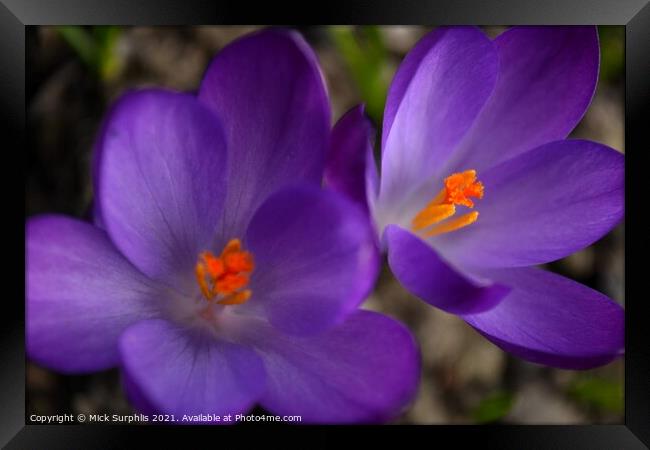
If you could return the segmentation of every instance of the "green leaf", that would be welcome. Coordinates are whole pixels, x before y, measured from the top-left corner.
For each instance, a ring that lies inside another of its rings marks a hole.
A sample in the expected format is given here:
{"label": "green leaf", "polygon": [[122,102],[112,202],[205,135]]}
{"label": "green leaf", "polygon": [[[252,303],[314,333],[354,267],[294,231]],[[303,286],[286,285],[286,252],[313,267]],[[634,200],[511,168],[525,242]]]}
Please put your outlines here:
{"label": "green leaf", "polygon": [[119,38],[122,33],[122,29],[115,26],[96,26],[93,30],[99,44],[100,49],[99,58],[99,65],[100,73],[103,79],[108,80],[113,79],[119,72],[121,68],[121,61],[118,56],[116,49]]}
{"label": "green leaf", "polygon": [[121,28],[114,26],[96,26],[89,29],[79,26],[61,26],[56,28],[62,37],[77,54],[84,64],[104,80],[109,80],[115,77],[121,67],[121,63],[115,50],[118,39],[122,31]]}
{"label": "green leaf", "polygon": [[487,423],[496,421],[506,416],[512,407],[514,402],[514,396],[510,393],[503,391],[498,391],[490,394],[484,398],[472,412],[473,419],[478,423]]}
{"label": "green leaf", "polygon": [[601,378],[581,378],[574,381],[569,387],[568,392],[571,397],[578,402],[586,406],[594,408],[597,410],[615,413],[619,414],[623,412],[624,402],[623,385],[619,382]]}
{"label": "green leaf", "polygon": [[77,54],[84,63],[89,67],[93,69],[97,68],[98,54],[99,50],[96,42],[93,36],[80,26],[60,26],[56,28],[63,38]]}
{"label": "green leaf", "polygon": [[386,74],[388,55],[378,28],[374,26],[355,27],[343,26],[335,26],[329,28],[330,35],[334,44],[342,56],[365,104],[368,115],[379,123],[382,116],[389,83]]}
{"label": "green leaf", "polygon": [[624,71],[624,27],[620,26],[599,26],[598,29],[601,57],[600,64],[600,80],[609,83],[616,82],[622,80]]}

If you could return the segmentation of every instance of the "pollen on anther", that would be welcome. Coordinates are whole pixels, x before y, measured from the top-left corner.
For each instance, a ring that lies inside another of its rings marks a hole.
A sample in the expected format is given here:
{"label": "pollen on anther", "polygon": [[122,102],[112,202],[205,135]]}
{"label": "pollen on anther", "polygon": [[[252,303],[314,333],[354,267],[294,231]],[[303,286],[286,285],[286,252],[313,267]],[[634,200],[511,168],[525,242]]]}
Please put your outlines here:
{"label": "pollen on anther", "polygon": [[244,252],[233,252],[225,255],[224,260],[225,268],[230,272],[247,272],[253,270],[253,262],[250,253]]}
{"label": "pollen on anther", "polygon": [[462,172],[454,173],[444,179],[444,186],[438,194],[421,210],[414,216],[411,222],[411,230],[418,232],[423,232],[424,237],[429,237],[459,229],[474,223],[478,217],[478,212],[475,211],[455,218],[457,204],[469,208],[474,208],[474,203],[471,198],[480,199],[484,196],[484,186],[477,178],[476,170],[467,170]]}
{"label": "pollen on anther", "polygon": [[220,255],[216,256],[209,251],[205,251],[200,254],[195,268],[196,276],[201,292],[208,302],[213,300],[222,305],[241,304],[248,300],[252,292],[246,288],[249,282],[249,277],[254,268],[252,253],[242,250],[241,242],[237,239],[232,239],[226,245]]}
{"label": "pollen on anther", "polygon": [[468,170],[460,173],[455,173],[444,179],[445,191],[445,198],[444,203],[462,205],[471,208],[475,205],[470,197],[481,199],[484,193],[484,189],[483,185],[480,181],[476,181],[476,170]]}

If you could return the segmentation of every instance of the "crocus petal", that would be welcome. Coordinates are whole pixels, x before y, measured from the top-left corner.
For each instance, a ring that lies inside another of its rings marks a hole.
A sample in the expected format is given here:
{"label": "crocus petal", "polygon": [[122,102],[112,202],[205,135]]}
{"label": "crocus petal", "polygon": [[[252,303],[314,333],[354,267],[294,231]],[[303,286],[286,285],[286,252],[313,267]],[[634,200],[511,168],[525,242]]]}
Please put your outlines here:
{"label": "crocus petal", "polygon": [[103,224],[116,245],[131,262],[149,276],[172,283],[177,275],[191,273],[200,251],[209,248],[214,238],[214,230],[221,213],[226,184],[226,151],[224,137],[215,114],[191,96],[160,90],[145,90],[130,93],[121,98],[110,112],[98,145],[96,188]]}
{"label": "crocus petal", "polygon": [[88,372],[105,369],[118,364],[118,339],[121,332],[133,322],[154,315],[157,306],[163,302],[160,291],[127,261],[115,248],[103,231],[83,222],[61,216],[40,216],[28,220],[26,227],[26,341],[28,356],[39,363],[62,372]]}
{"label": "crocus petal", "polygon": [[565,138],[577,124],[587,109],[596,87],[599,63],[599,50],[596,26],[541,26],[537,27],[514,27],[503,33],[495,39],[500,61],[498,82],[495,89],[472,128],[454,154],[454,162],[448,171],[474,169],[479,171],[515,155],[548,142]]}
{"label": "crocus petal", "polygon": [[395,225],[386,227],[385,234],[388,250],[388,263],[393,273],[403,286],[412,293],[428,303],[448,312],[456,314],[481,312],[491,308],[501,300],[508,291],[507,287],[497,284],[491,284],[483,286],[459,273],[440,257],[429,245],[413,234]]}
{"label": "crocus petal", "polygon": [[414,47],[410,49],[408,53],[400,64],[391,82],[387,95],[383,118],[382,135],[381,145],[382,149],[386,146],[386,141],[398,110],[401,102],[410,84],[418,70],[422,61],[428,54],[434,45],[439,44],[440,36],[444,29],[442,28],[434,32],[430,32],[418,41]]}
{"label": "crocus petal", "polygon": [[373,149],[374,129],[370,121],[364,114],[364,107],[360,105],[353,108],[343,115],[333,129],[324,177],[325,185],[329,188],[344,194],[367,210],[367,182],[373,183],[372,173],[368,181],[366,175],[368,169],[367,164],[371,161],[372,167],[376,168],[373,156]]}
{"label": "crocus petal", "polygon": [[366,152],[365,175],[365,180],[366,202],[371,215],[374,216],[374,211],[376,207],[376,204],[379,193],[379,175],[376,161],[375,160],[374,151]]}
{"label": "crocus petal", "polygon": [[379,266],[377,245],[367,217],[357,205],[338,194],[305,184],[285,188],[272,195],[255,214],[247,231],[245,244],[254,256],[256,265],[250,285],[254,297],[244,307],[262,306],[271,323],[284,331],[297,334],[316,333],[340,321],[363,301],[375,282]]}
{"label": "crocus petal", "polygon": [[473,122],[495,85],[498,66],[497,54],[493,43],[478,28],[468,27],[440,28],[434,31],[419,44],[413,54],[408,55],[390,90],[384,132],[387,136],[383,148],[380,202],[391,204],[402,200],[407,193],[406,187],[415,188],[417,184],[434,176]]}
{"label": "crocus petal", "polygon": [[128,374],[123,371],[121,374],[121,383],[126,397],[130,405],[138,412],[142,414],[151,415],[159,414],[160,412],[149,400],[143,393],[139,385],[130,378]]}
{"label": "crocus petal", "polygon": [[407,406],[416,393],[420,372],[419,352],[413,337],[403,325],[385,316],[369,311],[356,311],[349,319],[324,333],[308,337],[286,336],[269,326],[248,327],[249,338],[259,350],[264,361],[267,373],[267,389],[260,402],[263,407],[279,415],[301,415],[303,422],[315,423],[381,422],[396,416]]}
{"label": "crocus petal", "polygon": [[243,231],[257,208],[269,195],[285,183],[300,180],[321,181],[330,130],[330,108],[322,76],[315,55],[300,35],[295,32],[269,29],[242,38],[223,49],[213,60],[201,84],[199,99],[219,114],[224,125],[230,150],[227,200],[221,230],[224,240],[230,239]]}
{"label": "crocus petal", "polygon": [[447,257],[467,267],[506,267],[532,265],[559,259],[589,245],[607,233],[622,219],[624,210],[624,156],[611,148],[590,141],[567,140],[550,143],[518,156],[485,172],[481,178],[485,188],[484,198],[476,203],[480,215],[477,222],[465,228],[434,238],[432,242]]}
{"label": "crocus petal", "polygon": [[618,304],[598,292],[564,277],[535,268],[497,269],[488,273],[493,279],[512,288],[511,292],[493,309],[479,314],[463,316],[466,321],[499,347],[519,357],[533,362],[566,369],[587,369],[608,363],[624,352],[624,311]]}
{"label": "crocus petal", "polygon": [[214,335],[205,331],[193,330],[176,325],[164,320],[154,319],[139,322],[127,329],[120,339],[120,352],[126,377],[136,395],[132,396],[144,410],[153,409],[160,413],[175,414],[179,420],[184,415],[216,414],[222,415],[246,412],[252,407],[263,391],[265,382],[265,374],[262,361],[253,350],[240,345],[216,339]]}

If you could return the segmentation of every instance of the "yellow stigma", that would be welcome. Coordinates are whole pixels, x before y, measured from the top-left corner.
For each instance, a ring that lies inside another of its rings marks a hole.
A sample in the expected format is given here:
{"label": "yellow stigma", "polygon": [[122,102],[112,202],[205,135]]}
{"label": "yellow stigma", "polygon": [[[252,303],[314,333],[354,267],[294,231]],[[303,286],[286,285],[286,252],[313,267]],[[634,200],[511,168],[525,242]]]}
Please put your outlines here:
{"label": "yellow stigma", "polygon": [[473,223],[478,219],[479,212],[475,211],[453,218],[456,212],[456,205],[461,205],[470,208],[474,208],[474,203],[471,198],[481,199],[484,194],[484,185],[477,179],[475,170],[469,170],[459,173],[455,173],[445,178],[443,188],[430,203],[415,215],[411,222],[411,230],[421,233],[422,237],[431,237],[457,230]]}
{"label": "yellow stigma", "polygon": [[218,257],[208,251],[202,252],[195,267],[196,278],[202,293],[206,300],[223,305],[233,305],[245,303],[252,294],[251,290],[245,289],[248,284],[250,275],[254,268],[253,256],[249,252],[242,250],[241,242],[237,239],[231,239]]}

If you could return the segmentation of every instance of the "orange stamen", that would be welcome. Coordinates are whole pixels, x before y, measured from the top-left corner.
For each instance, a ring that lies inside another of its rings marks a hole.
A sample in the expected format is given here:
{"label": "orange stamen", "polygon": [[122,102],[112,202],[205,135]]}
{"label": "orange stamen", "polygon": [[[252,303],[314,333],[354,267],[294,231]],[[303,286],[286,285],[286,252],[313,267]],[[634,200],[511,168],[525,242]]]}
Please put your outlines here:
{"label": "orange stamen", "polygon": [[476,170],[468,170],[461,173],[455,173],[451,175],[444,180],[446,194],[444,202],[451,204],[458,204],[472,208],[474,204],[469,197],[474,197],[480,199],[483,197],[483,186],[481,182],[476,181]]}
{"label": "orange stamen", "polygon": [[425,228],[434,223],[436,223],[452,216],[455,214],[455,206],[447,204],[438,205],[430,205],[423,209],[412,221],[412,228],[417,231]]}
{"label": "orange stamen", "polygon": [[253,267],[253,262],[250,254],[245,252],[240,252],[234,253],[235,252],[225,255],[224,260],[225,266],[228,271],[232,273],[244,272],[248,272],[252,271]]}
{"label": "orange stamen", "polygon": [[223,250],[221,256],[223,257],[224,255],[228,253],[237,252],[241,251],[241,243],[239,239],[231,239],[226,245]]}
{"label": "orange stamen", "polygon": [[426,237],[431,237],[445,233],[451,232],[471,224],[475,222],[478,218],[479,214],[476,210],[437,225],[427,231],[424,235]]}
{"label": "orange stamen", "polygon": [[[444,187],[429,204],[424,207],[412,220],[411,227],[413,231],[419,231],[437,224],[455,215],[456,211],[455,205],[460,205],[470,208],[474,208],[474,203],[471,198],[481,199],[484,194],[484,185],[477,179],[475,170],[468,170],[463,172],[455,173],[444,179]],[[470,224],[476,221],[478,217],[478,213],[473,212],[451,220],[436,226],[425,233],[424,236],[429,237],[452,231]]]}
{"label": "orange stamen", "polygon": [[246,275],[238,274],[228,273],[216,280],[213,291],[216,294],[222,294],[226,295],[231,294],[241,288],[246,286],[248,282],[248,278]]}
{"label": "orange stamen", "polygon": [[200,254],[195,269],[198,284],[204,297],[209,301],[217,298],[216,303],[224,305],[240,304],[246,302],[252,294],[250,290],[241,290],[249,284],[249,276],[254,268],[253,256],[248,252],[242,250],[241,242],[237,239],[232,239],[225,246],[220,256],[216,256],[209,251],[205,251]]}
{"label": "orange stamen", "polygon": [[223,299],[218,301],[217,303],[223,305],[230,305],[243,304],[249,299],[252,294],[251,290],[246,290],[237,292],[228,296]]}
{"label": "orange stamen", "polygon": [[195,271],[198,283],[200,287],[202,293],[207,299],[211,295],[205,279],[205,272],[206,270],[203,264],[199,262],[196,265]]}
{"label": "orange stamen", "polygon": [[201,254],[200,258],[202,259],[208,274],[213,278],[217,278],[224,273],[225,269],[223,261],[219,258],[215,257],[212,253],[206,251]]}

